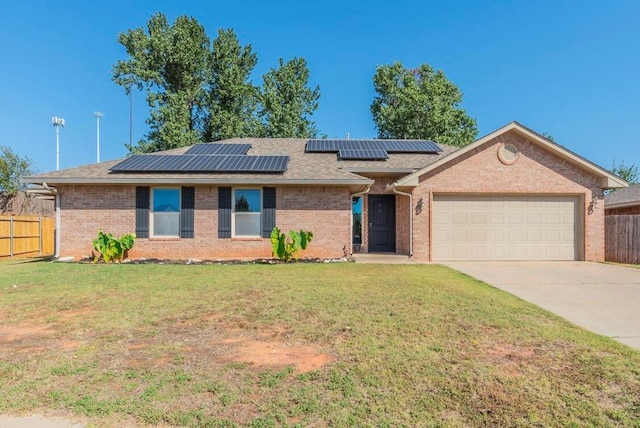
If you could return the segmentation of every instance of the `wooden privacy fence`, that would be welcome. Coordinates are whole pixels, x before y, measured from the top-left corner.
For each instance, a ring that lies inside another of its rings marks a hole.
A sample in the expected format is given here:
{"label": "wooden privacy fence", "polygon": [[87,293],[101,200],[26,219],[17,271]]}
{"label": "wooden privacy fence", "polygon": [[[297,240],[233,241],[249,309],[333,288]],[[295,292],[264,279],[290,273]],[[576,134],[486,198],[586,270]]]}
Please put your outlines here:
{"label": "wooden privacy fence", "polygon": [[0,216],[0,258],[48,256],[54,254],[55,219],[48,217],[26,216]]}
{"label": "wooden privacy fence", "polygon": [[605,260],[614,262],[636,264],[640,264],[640,215],[613,215],[605,217]]}

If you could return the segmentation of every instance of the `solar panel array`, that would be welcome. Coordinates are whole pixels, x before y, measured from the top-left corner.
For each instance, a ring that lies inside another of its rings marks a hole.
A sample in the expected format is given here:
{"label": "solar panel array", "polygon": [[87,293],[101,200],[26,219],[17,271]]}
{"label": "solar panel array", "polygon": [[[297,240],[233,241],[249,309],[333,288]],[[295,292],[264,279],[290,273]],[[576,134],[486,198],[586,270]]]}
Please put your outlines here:
{"label": "solar panel array", "polygon": [[389,156],[386,150],[380,149],[369,149],[365,150],[361,149],[340,149],[338,153],[340,159],[349,160],[387,160]]}
{"label": "solar panel array", "polygon": [[238,155],[194,155],[190,154],[180,155],[162,155],[142,154],[132,156],[119,163],[111,168],[111,172],[135,172],[146,173],[153,172],[174,173],[197,172],[282,172],[286,171],[289,160],[289,156],[260,156]]}
{"label": "solar panel array", "polygon": [[[426,140],[340,140],[318,139],[312,139],[307,142],[305,149],[305,153],[338,153],[340,159],[351,160],[375,160],[388,159],[388,153],[400,153],[435,154],[442,151],[439,146],[432,141]],[[379,153],[384,151],[384,157]]]}
{"label": "solar panel array", "polygon": [[244,155],[251,148],[251,144],[234,144],[212,143],[201,143],[193,145],[184,154],[203,154],[212,155],[216,154],[225,155]]}

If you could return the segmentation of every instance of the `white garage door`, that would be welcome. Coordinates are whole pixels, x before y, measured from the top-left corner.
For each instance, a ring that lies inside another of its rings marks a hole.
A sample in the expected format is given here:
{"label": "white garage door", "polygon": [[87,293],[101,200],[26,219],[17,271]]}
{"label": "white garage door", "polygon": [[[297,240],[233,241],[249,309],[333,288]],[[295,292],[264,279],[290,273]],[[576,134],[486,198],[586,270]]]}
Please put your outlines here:
{"label": "white garage door", "polygon": [[578,213],[579,198],[575,196],[530,195],[520,196],[471,195],[434,195],[433,220],[433,260],[575,260],[580,258],[581,217]]}

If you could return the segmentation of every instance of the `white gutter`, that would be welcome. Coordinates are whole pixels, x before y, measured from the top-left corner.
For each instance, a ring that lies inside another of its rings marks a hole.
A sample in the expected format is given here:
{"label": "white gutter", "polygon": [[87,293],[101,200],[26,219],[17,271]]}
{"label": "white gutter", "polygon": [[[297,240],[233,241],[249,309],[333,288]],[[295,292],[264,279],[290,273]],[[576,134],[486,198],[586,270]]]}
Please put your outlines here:
{"label": "white gutter", "polygon": [[398,191],[396,187],[398,182],[395,182],[387,187],[391,187],[394,193],[405,196],[408,196],[409,200],[409,253],[409,257],[412,258],[413,256],[413,211],[412,194],[410,193]]}
{"label": "white gutter", "polygon": [[55,201],[56,217],[55,240],[55,247],[54,258],[58,260],[60,253],[60,235],[61,237],[60,230],[61,221],[60,204],[60,196],[56,189],[48,186],[46,182],[43,182],[42,185],[44,188],[54,193],[55,193]]}
{"label": "white gutter", "polygon": [[323,186],[368,185],[373,183],[373,180],[363,178],[345,179],[277,179],[263,178],[259,179],[251,178],[211,178],[181,177],[177,176],[162,178],[153,178],[137,176],[128,178],[121,177],[119,178],[108,177],[98,178],[71,178],[49,177],[24,177],[23,183],[39,184],[45,181],[54,184],[99,184],[103,185],[110,184],[134,184],[138,185],[149,184],[174,184],[178,183],[183,184],[206,185],[244,185],[248,184],[261,185],[302,185]]}
{"label": "white gutter", "polygon": [[[350,254],[352,257],[353,253],[353,235],[352,237],[353,229],[353,209],[351,209],[350,222]],[[372,184],[369,184],[364,191],[351,194],[351,200],[350,198],[351,205],[353,202],[353,198],[355,197],[362,196],[366,194],[371,190]],[[364,208],[364,204],[363,202],[363,206]],[[361,228],[361,232],[362,234],[362,230]]]}

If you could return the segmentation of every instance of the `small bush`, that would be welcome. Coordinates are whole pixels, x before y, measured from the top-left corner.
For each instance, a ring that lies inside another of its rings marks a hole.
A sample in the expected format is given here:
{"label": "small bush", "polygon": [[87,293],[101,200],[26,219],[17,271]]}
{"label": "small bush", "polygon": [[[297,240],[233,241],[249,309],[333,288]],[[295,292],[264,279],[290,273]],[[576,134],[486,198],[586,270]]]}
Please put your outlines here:
{"label": "small bush", "polygon": [[93,241],[94,248],[98,254],[94,254],[94,263],[103,260],[106,264],[115,261],[122,261],[126,256],[128,251],[133,247],[135,240],[135,234],[126,234],[119,238],[115,238],[111,233],[106,234],[101,230],[99,230],[97,239]]}
{"label": "small bush", "polygon": [[309,231],[289,231],[289,236],[286,236],[278,227],[274,227],[271,233],[272,252],[279,260],[288,261],[293,258],[297,258],[297,252],[300,250],[304,250],[313,237],[313,233]]}

